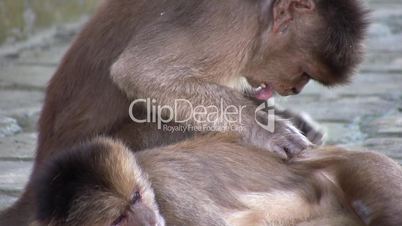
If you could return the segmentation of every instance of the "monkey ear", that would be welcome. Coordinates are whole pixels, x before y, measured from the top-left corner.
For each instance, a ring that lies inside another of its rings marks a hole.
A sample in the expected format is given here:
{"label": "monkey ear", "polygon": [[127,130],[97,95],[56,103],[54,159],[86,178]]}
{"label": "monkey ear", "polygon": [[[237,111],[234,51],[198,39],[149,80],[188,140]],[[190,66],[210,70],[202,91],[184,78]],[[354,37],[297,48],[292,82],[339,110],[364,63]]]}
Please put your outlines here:
{"label": "monkey ear", "polygon": [[278,1],[274,3],[272,11],[273,11],[273,24],[272,31],[276,33],[280,31],[286,30],[288,26],[290,21],[293,20],[293,16],[291,10],[291,4],[294,0],[281,0],[283,1]]}
{"label": "monkey ear", "polygon": [[289,25],[289,23],[294,19],[295,15],[296,17],[301,14],[314,12],[316,8],[316,4],[315,4],[314,0],[282,0],[277,2],[277,3],[273,5],[273,20],[274,18],[273,27],[273,31],[276,32],[286,30]]}
{"label": "monkey ear", "polygon": [[316,9],[316,5],[314,1],[315,0],[292,0],[291,2],[291,6],[292,10],[293,10],[297,12],[312,12]]}

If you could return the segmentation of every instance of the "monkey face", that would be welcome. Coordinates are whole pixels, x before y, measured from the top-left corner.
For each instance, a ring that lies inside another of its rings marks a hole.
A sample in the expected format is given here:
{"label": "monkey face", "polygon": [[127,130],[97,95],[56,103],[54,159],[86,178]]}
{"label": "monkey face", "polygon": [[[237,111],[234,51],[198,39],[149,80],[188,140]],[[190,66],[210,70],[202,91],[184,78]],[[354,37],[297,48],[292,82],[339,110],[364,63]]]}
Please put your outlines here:
{"label": "monkey face", "polygon": [[159,213],[152,210],[142,199],[141,193],[137,191],[134,194],[130,204],[127,209],[122,212],[111,224],[106,224],[109,226],[164,226],[164,220]]}
{"label": "monkey face", "polygon": [[267,100],[275,93],[285,96],[299,94],[310,80],[310,79],[314,79],[311,74],[312,71],[317,70],[312,64],[308,64],[306,57],[301,56],[301,54],[291,52],[287,53],[281,53],[268,58],[261,62],[257,62],[247,69],[244,74],[252,87],[255,98],[261,100]]}
{"label": "monkey face", "polygon": [[134,156],[123,144],[104,138],[97,138],[95,142],[78,146],[70,152],[57,156],[48,163],[35,179],[35,192],[38,202],[37,220],[41,225],[60,226],[66,225],[73,226],[90,226],[94,225],[113,226],[165,226],[164,220],[160,214],[153,191],[145,175],[138,165]]}
{"label": "monkey face", "polygon": [[[366,17],[366,11],[361,7],[357,7],[353,1],[348,1],[330,6],[328,1],[319,2],[310,0],[304,1],[287,0],[276,2],[270,10],[272,15],[272,23],[258,34],[252,53],[243,73],[257,91],[256,99],[266,99],[268,93],[275,91],[281,95],[292,95],[300,93],[305,85],[312,79],[324,85],[329,86],[346,83],[354,73],[356,67],[361,62],[364,49],[363,42],[367,26]],[[328,15],[340,5],[349,9],[348,18],[341,18],[343,22],[336,19],[329,20]]]}
{"label": "monkey face", "polygon": [[312,53],[307,47],[302,49],[300,38],[295,38],[291,33],[292,31],[275,32],[272,28],[263,33],[260,38],[259,48],[250,59],[242,73],[248,80],[251,85],[255,90],[255,97],[261,100],[265,100],[270,95],[264,95],[267,93],[277,93],[283,96],[294,95],[299,94],[310,80],[320,80],[329,77],[326,67],[314,58]]}

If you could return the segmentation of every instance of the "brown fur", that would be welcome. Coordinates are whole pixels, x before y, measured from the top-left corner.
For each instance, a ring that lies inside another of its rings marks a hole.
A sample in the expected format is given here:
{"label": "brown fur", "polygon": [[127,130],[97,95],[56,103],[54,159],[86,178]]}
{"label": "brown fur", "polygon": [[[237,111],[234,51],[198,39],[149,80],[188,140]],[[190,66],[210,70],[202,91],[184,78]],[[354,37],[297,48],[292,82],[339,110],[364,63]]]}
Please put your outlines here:
{"label": "brown fur", "polygon": [[[136,184],[150,183],[154,190],[156,199],[167,225],[206,226],[225,225],[252,226],[289,226],[293,225],[314,226],[357,226],[370,225],[399,226],[402,222],[400,214],[402,210],[402,170],[395,162],[384,156],[369,152],[351,152],[334,147],[327,147],[312,151],[288,163],[265,151],[238,143],[239,138],[216,135],[196,138],[176,145],[144,151],[135,154],[136,162],[132,160],[132,155],[122,143],[106,139],[98,139],[91,144],[92,150],[77,149],[68,154],[81,156],[80,175],[87,172],[88,164],[100,170],[95,176],[108,175],[108,171],[116,175],[105,180],[114,187],[127,191],[122,197],[130,196]],[[100,219],[99,224],[107,226],[114,218],[107,220],[111,213],[122,211],[120,206],[103,198],[96,193],[91,193],[92,197],[79,205],[71,206],[81,211],[65,211],[63,217],[56,216],[57,210],[49,213],[47,203],[54,203],[54,198],[63,191],[56,190],[44,193],[42,189],[49,187],[47,183],[40,183],[39,188],[39,221],[55,220],[60,223],[55,225],[76,225],[84,219]],[[103,192],[116,197],[116,193],[107,186],[90,182],[56,179],[53,184],[61,183],[63,187],[87,185],[85,191],[96,187]],[[51,180],[51,175],[59,175],[60,171],[47,168],[41,176]],[[71,163],[65,156],[57,158],[58,168]],[[71,201],[82,200],[83,193],[77,192]],[[101,204],[96,208],[83,208],[93,203]],[[121,178],[125,177],[135,184],[128,184]],[[63,224],[65,215],[72,221]],[[95,161],[89,156],[103,156]],[[82,152],[90,153],[82,156]]]}
{"label": "brown fur", "polygon": [[[106,0],[76,39],[66,54],[48,86],[44,105],[39,123],[39,135],[36,159],[32,175],[36,174],[43,162],[55,153],[98,135],[121,137],[130,144],[133,150],[139,150],[185,139],[192,134],[165,134],[155,130],[153,125],[139,125],[129,121],[128,112],[129,103],[135,98],[154,97],[162,105],[171,105],[174,98],[185,98],[195,104],[214,105],[219,106],[219,98],[223,99],[225,105],[247,105],[242,124],[244,129],[241,133],[243,140],[280,154],[284,157],[295,155],[311,143],[288,122],[278,119],[275,133],[269,133],[258,126],[254,120],[255,105],[236,89],[243,74],[253,86],[263,82],[269,84],[281,95],[297,94],[311,78],[326,84],[336,84],[338,74],[332,73],[331,68],[315,56],[311,46],[303,46],[302,37],[311,21],[317,29],[325,27],[316,6],[316,1],[308,0],[307,11],[296,6],[296,0],[283,0],[274,2],[269,0],[232,0],[228,1],[184,0],[171,1],[153,0]],[[332,12],[342,14],[344,10],[350,13],[349,20],[357,23],[346,24],[341,32],[357,44],[352,46],[337,45],[344,54],[360,52],[361,36],[347,36],[349,31],[363,31],[365,27],[362,22],[365,16],[359,13],[362,7],[357,0],[352,4],[346,4],[342,9]],[[0,225],[26,225],[32,212],[31,185],[30,181],[22,198],[12,208],[0,214]],[[331,66],[354,67],[358,60],[351,65],[337,64],[338,55],[332,55]],[[189,110],[180,105],[179,111],[174,113],[181,117],[188,116]],[[277,10],[284,10],[284,14],[277,14]],[[348,77],[351,73],[344,73],[343,77]],[[147,140],[135,138],[139,135]],[[215,126],[225,124],[219,121]],[[192,120],[188,124],[197,124]],[[351,54],[349,59],[357,56]]]}
{"label": "brown fur", "polygon": [[[84,144],[75,150],[69,150],[69,152],[62,153],[51,161],[46,163],[35,183],[38,206],[38,218],[40,223],[52,226],[62,225],[81,226],[88,226],[110,224],[123,215],[129,226],[154,225],[160,216],[153,192],[149,182],[128,149],[120,143],[101,138],[97,138],[91,143]],[[137,201],[133,202],[134,192],[139,192],[140,197]],[[49,194],[56,194],[48,203]],[[113,210],[106,207],[110,205],[114,206]],[[48,215],[56,216],[49,220]],[[118,185],[112,181],[119,181]]]}

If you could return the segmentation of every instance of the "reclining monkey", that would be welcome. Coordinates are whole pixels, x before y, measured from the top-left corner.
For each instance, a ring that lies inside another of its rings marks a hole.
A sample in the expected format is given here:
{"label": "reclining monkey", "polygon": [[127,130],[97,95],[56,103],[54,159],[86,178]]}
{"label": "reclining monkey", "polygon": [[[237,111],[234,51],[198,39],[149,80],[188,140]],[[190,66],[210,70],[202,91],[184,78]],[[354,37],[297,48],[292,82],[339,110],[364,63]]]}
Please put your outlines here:
{"label": "reclining monkey", "polygon": [[90,142],[74,148],[54,158],[43,168],[36,180],[35,192],[37,199],[36,225],[63,226],[85,226],[89,225],[110,226],[161,226],[165,225],[178,226],[216,226],[220,225],[247,226],[365,226],[402,226],[402,171],[399,165],[385,156],[369,152],[350,152],[337,148],[325,147],[320,150],[313,150],[289,162],[285,162],[269,152],[240,143],[238,138],[222,135],[195,138],[175,145],[143,151],[134,154],[121,142],[105,138],[98,138]]}

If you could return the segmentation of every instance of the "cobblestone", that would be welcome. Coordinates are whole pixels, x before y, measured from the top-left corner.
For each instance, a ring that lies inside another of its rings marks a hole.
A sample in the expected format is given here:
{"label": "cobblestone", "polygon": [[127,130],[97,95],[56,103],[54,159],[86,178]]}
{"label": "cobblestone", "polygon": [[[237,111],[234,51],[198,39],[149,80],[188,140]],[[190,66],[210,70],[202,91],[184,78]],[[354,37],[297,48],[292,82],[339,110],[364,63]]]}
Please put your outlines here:
{"label": "cobblestone", "polygon": [[42,90],[45,86],[50,77],[54,71],[54,67],[46,67],[39,65],[24,65],[18,64],[2,68],[0,72],[0,86],[13,88],[17,88],[29,90]]}
{"label": "cobblestone", "polygon": [[[37,133],[21,133],[14,136],[7,136],[9,137],[0,138],[0,160],[15,160],[17,161],[22,160],[32,160],[34,155],[34,150],[36,142],[37,137]],[[0,173],[1,176],[1,170]],[[1,186],[0,189],[1,191]]]}
{"label": "cobblestone", "polygon": [[[352,83],[346,86],[327,89],[314,83],[309,84],[305,91],[297,97],[283,98],[278,99],[279,103],[297,110],[309,113],[322,124],[328,134],[327,144],[334,144],[357,148],[362,148],[379,151],[402,163],[402,2],[398,0],[370,0],[373,10],[373,18],[374,24],[370,29],[370,37],[367,43],[368,49],[367,59]],[[36,124],[44,96],[43,92],[47,82],[59,63],[71,40],[72,34],[70,29],[68,32],[62,32],[53,39],[34,47],[20,50],[1,58],[0,63],[0,209],[10,205],[20,193],[29,176],[36,143]]]}

